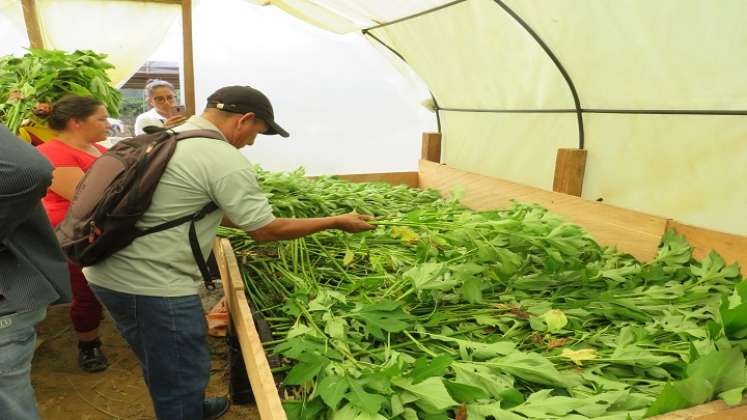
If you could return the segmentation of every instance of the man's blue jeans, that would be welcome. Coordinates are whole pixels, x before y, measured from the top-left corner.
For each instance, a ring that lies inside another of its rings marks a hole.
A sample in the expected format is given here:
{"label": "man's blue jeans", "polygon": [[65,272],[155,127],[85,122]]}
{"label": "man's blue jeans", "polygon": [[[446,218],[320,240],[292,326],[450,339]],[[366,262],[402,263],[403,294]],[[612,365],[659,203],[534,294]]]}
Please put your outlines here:
{"label": "man's blue jeans", "polygon": [[39,418],[30,377],[32,360],[36,338],[35,325],[46,316],[46,306],[38,309],[26,312],[12,314],[0,317],[0,419],[7,420],[33,420]]}
{"label": "man's blue jeans", "polygon": [[181,297],[157,297],[127,294],[89,284],[91,288],[110,313],[118,328],[138,358],[153,402],[157,418],[163,420],[202,420],[204,393],[209,381],[210,357],[207,341],[207,325],[200,299],[197,295]]}

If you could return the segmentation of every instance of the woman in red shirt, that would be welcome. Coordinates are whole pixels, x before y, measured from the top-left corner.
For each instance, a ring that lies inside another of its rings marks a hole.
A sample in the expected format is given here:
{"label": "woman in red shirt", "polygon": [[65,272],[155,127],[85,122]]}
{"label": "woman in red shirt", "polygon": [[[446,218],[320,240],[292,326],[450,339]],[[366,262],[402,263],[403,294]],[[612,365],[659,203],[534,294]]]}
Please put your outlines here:
{"label": "woman in red shirt", "polygon": [[[96,143],[106,139],[109,127],[107,110],[101,102],[87,97],[70,95],[64,97],[52,105],[48,119],[49,126],[58,132],[58,136],[37,148],[50,162],[54,168],[52,184],[42,202],[52,225],[56,227],[63,219],[69,207],[77,184],[96,159],[107,150]],[[101,342],[98,336],[98,329],[102,316],[102,307],[90,289],[80,267],[68,263],[73,294],[70,316],[79,337],[79,364],[81,369],[88,372],[96,372],[104,370],[109,366],[107,360],[101,349]]]}

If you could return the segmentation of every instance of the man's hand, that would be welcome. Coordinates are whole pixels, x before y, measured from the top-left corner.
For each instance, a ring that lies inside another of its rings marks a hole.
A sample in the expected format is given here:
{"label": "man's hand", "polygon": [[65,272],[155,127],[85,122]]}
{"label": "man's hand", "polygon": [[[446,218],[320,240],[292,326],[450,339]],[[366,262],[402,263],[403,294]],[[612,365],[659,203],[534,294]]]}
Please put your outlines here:
{"label": "man's hand", "polygon": [[186,118],[188,117],[181,115],[175,115],[171,117],[170,117],[164,122],[164,126],[165,128],[169,128],[177,126],[181,124],[188,119]]}
{"label": "man's hand", "polygon": [[366,222],[373,219],[373,217],[368,215],[362,215],[354,213],[349,214],[335,216],[336,222],[336,227],[339,229],[349,233],[355,233],[374,229],[377,227]]}

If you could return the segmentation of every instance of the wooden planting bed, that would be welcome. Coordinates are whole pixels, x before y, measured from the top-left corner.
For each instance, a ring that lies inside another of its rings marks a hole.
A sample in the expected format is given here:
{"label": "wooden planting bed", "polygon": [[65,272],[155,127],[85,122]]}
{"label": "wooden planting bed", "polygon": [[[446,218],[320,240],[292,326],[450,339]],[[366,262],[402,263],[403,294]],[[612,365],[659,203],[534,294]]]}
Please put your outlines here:
{"label": "wooden planting bed", "polygon": [[[694,258],[703,258],[712,249],[718,252],[728,264],[738,261],[744,274],[747,267],[747,237],[719,232],[688,225],[674,220],[594,202],[572,195],[544,190],[456,169],[437,163],[440,156],[440,135],[424,134],[422,159],[417,172],[345,175],[340,178],[355,182],[371,182],[376,181],[407,185],[423,189],[432,188],[446,194],[459,185],[464,191],[463,204],[475,210],[487,210],[506,206],[512,200],[537,203],[583,227],[602,245],[612,246],[643,261],[654,258],[662,236],[670,227],[685,237],[694,248]],[[219,239],[213,244],[234,329],[239,338],[241,349],[260,415],[263,420],[286,419],[265,352],[254,323],[236,258],[228,239]],[[658,420],[730,420],[747,419],[747,404],[729,408],[721,400],[654,417]],[[557,169],[555,185],[574,185],[573,178],[568,183],[562,179],[562,170]],[[568,170],[571,178],[579,173],[578,168]],[[583,166],[579,174],[583,179]],[[559,152],[558,168],[561,167]]]}

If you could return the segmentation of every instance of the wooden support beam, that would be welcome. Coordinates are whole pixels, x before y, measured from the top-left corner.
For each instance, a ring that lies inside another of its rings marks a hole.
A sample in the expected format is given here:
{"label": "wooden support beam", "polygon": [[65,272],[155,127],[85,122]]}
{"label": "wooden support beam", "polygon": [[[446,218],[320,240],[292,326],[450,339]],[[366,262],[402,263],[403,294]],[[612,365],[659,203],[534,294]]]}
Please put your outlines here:
{"label": "wooden support beam", "polygon": [[31,48],[44,48],[35,0],[21,0],[25,23]]}
{"label": "wooden support beam", "polygon": [[258,411],[262,420],[287,420],[287,416],[283,408],[263,345],[255,326],[250,308],[245,294],[243,282],[236,258],[230,243],[227,239],[217,239],[214,243],[213,249],[220,272],[229,311],[238,336],[242,354],[255,398]]}
{"label": "wooden support beam", "polygon": [[583,182],[587,155],[587,150],[560,148],[557,152],[553,187],[553,191],[580,197],[582,193]]}
{"label": "wooden support beam", "polygon": [[423,133],[422,138],[421,159],[433,162],[440,163],[441,161],[441,140],[442,138],[440,133]]}
{"label": "wooden support beam", "polygon": [[183,55],[184,84],[182,93],[185,100],[187,115],[194,115],[196,110],[195,83],[192,26],[192,0],[182,0],[181,5],[182,5]]}

